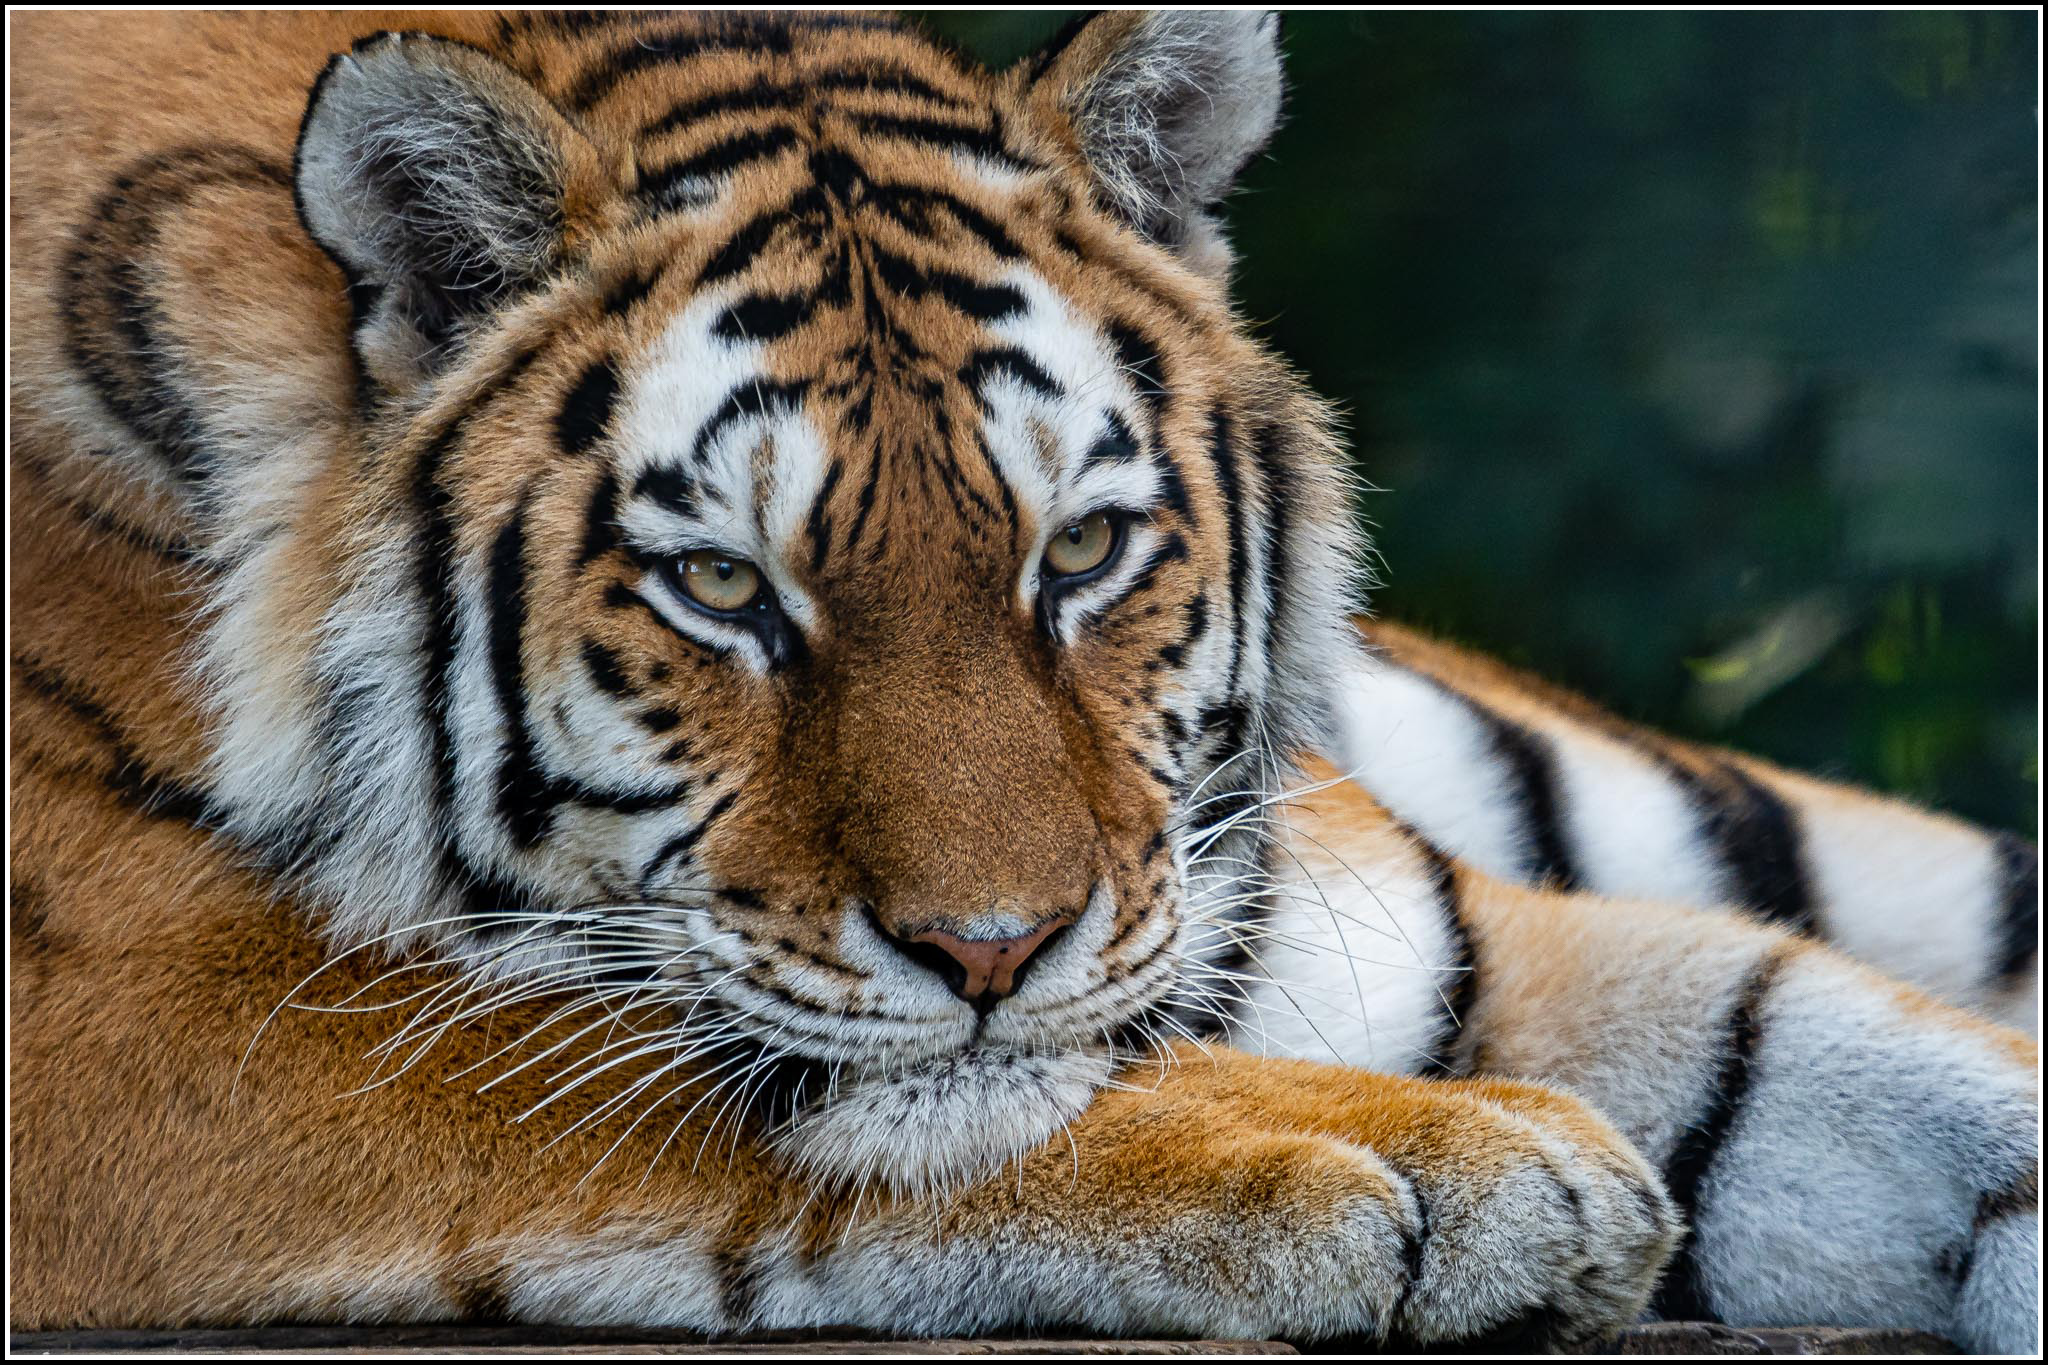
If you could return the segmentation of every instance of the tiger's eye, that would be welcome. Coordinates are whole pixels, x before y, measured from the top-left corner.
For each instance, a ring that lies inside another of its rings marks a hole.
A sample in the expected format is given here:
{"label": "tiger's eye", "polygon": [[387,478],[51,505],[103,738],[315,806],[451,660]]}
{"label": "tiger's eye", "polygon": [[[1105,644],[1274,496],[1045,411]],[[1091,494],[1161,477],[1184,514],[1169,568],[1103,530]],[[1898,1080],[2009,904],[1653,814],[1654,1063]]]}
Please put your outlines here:
{"label": "tiger's eye", "polygon": [[1086,574],[1101,566],[1115,547],[1116,527],[1108,512],[1097,511],[1062,527],[1053,536],[1044,553],[1045,566],[1054,576],[1071,577]]}
{"label": "tiger's eye", "polygon": [[680,576],[684,589],[696,602],[713,611],[732,612],[748,606],[761,592],[761,580],[757,569],[749,563],[712,550],[698,550],[683,557]]}

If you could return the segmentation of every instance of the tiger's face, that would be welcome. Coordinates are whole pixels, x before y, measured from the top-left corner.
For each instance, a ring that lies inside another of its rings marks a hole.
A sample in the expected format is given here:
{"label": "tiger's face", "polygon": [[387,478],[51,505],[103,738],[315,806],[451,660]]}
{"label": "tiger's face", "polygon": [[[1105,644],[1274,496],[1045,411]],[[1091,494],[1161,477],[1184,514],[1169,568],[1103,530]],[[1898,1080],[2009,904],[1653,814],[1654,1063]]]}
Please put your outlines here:
{"label": "tiger's face", "polygon": [[[1272,129],[1278,98],[1274,24],[1261,16],[1110,16],[1006,76],[989,76],[887,26],[682,17],[565,33],[508,27],[493,55],[419,35],[373,38],[331,66],[311,100],[297,162],[302,217],[351,281],[377,516],[408,525],[407,554],[383,556],[333,615],[337,639],[417,626],[401,683],[417,722],[406,794],[432,814],[400,902],[482,971],[625,986],[671,1010],[677,1054],[717,1060],[730,1084],[789,1085],[790,1147],[818,1173],[918,1187],[961,1177],[1056,1130],[1134,1049],[1226,1009],[1244,947],[1232,930],[1263,884],[1263,803],[1316,719],[1320,683],[1349,646],[1351,523],[1319,406],[1234,321],[1221,285],[1228,257],[1206,211]],[[379,801],[355,793],[309,878],[337,902],[391,880]],[[341,714],[336,752],[390,763],[392,717],[362,706]]]}

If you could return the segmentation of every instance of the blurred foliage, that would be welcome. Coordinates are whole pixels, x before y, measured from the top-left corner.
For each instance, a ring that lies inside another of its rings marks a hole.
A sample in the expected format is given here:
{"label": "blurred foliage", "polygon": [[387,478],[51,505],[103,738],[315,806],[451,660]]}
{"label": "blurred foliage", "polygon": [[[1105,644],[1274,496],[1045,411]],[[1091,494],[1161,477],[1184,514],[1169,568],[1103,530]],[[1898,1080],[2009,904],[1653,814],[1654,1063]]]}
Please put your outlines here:
{"label": "blurred foliage", "polygon": [[[1375,606],[1570,684],[1635,718],[2032,832],[2038,809],[2036,17],[2018,12],[1293,13],[1288,17],[1289,120],[1230,206],[1244,312],[1346,412],[1386,578]],[[927,13],[924,22],[993,64],[1030,52],[1069,16],[1044,12]]]}

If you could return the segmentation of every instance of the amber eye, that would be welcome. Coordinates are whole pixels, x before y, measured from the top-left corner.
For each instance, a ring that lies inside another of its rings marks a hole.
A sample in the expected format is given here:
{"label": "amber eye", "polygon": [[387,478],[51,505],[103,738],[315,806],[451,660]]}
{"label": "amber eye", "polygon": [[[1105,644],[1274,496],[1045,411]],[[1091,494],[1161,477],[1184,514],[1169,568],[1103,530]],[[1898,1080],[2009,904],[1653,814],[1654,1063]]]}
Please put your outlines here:
{"label": "amber eye", "polygon": [[759,571],[750,563],[713,550],[698,550],[683,557],[679,575],[684,591],[698,604],[714,612],[735,612],[747,607],[760,595],[762,585]]}
{"label": "amber eye", "polygon": [[1046,570],[1055,577],[1070,578],[1086,575],[1102,567],[1109,559],[1117,546],[1120,528],[1118,520],[1109,512],[1097,511],[1063,526],[1054,533],[1044,553]]}

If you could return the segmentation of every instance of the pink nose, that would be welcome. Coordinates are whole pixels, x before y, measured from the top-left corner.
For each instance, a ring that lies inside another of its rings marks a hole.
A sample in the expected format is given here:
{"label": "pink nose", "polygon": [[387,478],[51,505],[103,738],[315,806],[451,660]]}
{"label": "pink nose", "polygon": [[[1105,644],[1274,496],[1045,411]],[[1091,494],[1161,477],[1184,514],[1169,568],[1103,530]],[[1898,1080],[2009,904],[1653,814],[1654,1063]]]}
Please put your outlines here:
{"label": "pink nose", "polygon": [[1024,935],[992,939],[968,939],[936,927],[902,938],[889,933],[889,940],[908,956],[938,973],[954,993],[984,1015],[1017,988],[1026,965],[1045,944],[1077,918],[1073,912],[1064,912],[1047,919]]}

